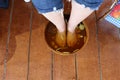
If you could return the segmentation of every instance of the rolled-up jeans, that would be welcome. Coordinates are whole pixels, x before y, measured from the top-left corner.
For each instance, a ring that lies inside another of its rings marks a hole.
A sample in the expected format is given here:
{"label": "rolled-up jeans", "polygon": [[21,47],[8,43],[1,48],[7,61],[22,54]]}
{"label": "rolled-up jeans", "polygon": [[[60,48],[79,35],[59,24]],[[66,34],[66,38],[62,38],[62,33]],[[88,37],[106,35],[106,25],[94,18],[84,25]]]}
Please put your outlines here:
{"label": "rolled-up jeans", "polygon": [[[49,13],[47,12],[57,11],[63,9],[64,4],[63,6],[63,0],[32,0],[32,2],[35,7],[39,13]],[[88,7],[93,10],[97,10],[103,1],[104,0],[72,0],[74,1],[81,5],[85,5],[83,6]]]}

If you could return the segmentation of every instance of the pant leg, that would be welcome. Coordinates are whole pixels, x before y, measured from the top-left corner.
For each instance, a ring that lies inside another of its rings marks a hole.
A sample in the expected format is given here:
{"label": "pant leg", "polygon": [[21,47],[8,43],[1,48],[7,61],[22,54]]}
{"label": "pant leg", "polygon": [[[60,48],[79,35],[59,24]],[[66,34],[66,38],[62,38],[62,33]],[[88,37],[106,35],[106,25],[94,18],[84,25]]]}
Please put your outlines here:
{"label": "pant leg", "polygon": [[62,0],[32,0],[32,2],[35,7],[39,13],[45,13],[50,12],[61,9],[63,8],[63,4]]}
{"label": "pant leg", "polygon": [[86,6],[84,7],[88,7],[94,10],[97,10],[100,6],[103,1],[104,0],[74,0],[80,4],[82,4]]}

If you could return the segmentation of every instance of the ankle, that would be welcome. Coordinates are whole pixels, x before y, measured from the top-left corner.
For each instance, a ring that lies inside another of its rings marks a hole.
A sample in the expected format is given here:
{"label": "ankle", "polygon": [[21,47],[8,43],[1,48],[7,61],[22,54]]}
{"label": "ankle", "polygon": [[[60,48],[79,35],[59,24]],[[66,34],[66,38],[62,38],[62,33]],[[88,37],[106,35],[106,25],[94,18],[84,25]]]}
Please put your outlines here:
{"label": "ankle", "polygon": [[76,32],[75,31],[76,26],[75,28],[76,25],[74,25],[69,22],[68,23],[67,31],[72,33]]}
{"label": "ankle", "polygon": [[65,32],[65,30],[58,30],[59,33],[61,33]]}
{"label": "ankle", "polygon": [[[66,31],[66,26],[64,25],[58,25],[60,26],[56,26],[59,33],[60,31],[61,33]],[[61,26],[62,26],[62,27],[61,28]]]}
{"label": "ankle", "polygon": [[74,27],[68,27],[68,32],[74,33],[75,29]]}

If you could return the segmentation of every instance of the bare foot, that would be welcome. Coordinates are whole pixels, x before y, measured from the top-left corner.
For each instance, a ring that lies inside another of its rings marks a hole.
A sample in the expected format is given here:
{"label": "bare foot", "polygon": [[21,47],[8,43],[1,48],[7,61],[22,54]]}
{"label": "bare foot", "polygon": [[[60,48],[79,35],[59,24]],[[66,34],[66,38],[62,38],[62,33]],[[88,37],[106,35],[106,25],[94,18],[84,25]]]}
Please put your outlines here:
{"label": "bare foot", "polygon": [[65,32],[61,32],[57,31],[56,38],[56,43],[61,47],[67,46],[66,45],[66,32],[64,31]]}
{"label": "bare foot", "polygon": [[67,44],[69,47],[73,47],[77,42],[77,37],[75,31],[73,32],[69,32],[68,30],[67,37]]}

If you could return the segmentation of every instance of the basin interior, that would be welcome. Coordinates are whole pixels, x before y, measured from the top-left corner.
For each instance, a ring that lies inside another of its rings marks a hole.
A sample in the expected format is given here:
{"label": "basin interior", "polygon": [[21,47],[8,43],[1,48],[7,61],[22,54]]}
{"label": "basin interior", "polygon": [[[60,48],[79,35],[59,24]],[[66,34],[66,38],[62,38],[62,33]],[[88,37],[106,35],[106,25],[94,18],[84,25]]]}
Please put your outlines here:
{"label": "basin interior", "polygon": [[48,45],[51,49],[57,53],[64,54],[72,54],[78,51],[87,43],[88,37],[88,28],[83,25],[85,24],[81,23],[77,26],[75,31],[77,36],[77,43],[72,47],[70,47],[66,45],[65,47],[61,47],[58,45],[57,44],[55,40],[56,36],[57,30],[56,26],[50,22],[49,22],[45,29],[45,39]]}

